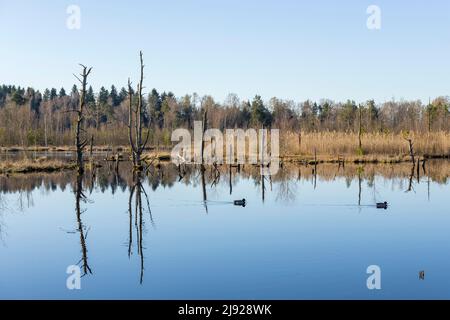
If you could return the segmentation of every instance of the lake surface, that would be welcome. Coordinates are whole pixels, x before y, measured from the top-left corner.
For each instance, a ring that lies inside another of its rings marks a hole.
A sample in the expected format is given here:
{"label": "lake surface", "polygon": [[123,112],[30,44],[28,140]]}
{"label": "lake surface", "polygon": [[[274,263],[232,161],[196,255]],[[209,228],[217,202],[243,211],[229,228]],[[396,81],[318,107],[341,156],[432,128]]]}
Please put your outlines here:
{"label": "lake surface", "polygon": [[[319,165],[315,175],[311,167],[287,165],[275,176],[262,178],[256,167],[231,168],[222,167],[217,170],[208,167],[202,176],[200,168],[185,168],[181,173],[171,164],[151,168],[139,179],[133,178],[129,163],[122,163],[117,173],[110,164],[77,178],[73,172],[0,176],[0,299],[32,298],[47,299],[348,299],[450,299],[450,212],[448,204],[450,193],[450,164],[447,160],[427,163],[426,171],[413,169],[408,165],[347,165],[343,168],[336,165]],[[67,267],[78,264],[82,274],[80,290],[69,290],[66,285]],[[371,264],[381,267],[381,290],[369,290],[366,283],[369,276],[366,271]],[[376,209],[375,202],[389,202],[388,210]],[[233,200],[246,198],[246,207],[234,206]],[[419,271],[425,271],[425,280],[419,279]]]}

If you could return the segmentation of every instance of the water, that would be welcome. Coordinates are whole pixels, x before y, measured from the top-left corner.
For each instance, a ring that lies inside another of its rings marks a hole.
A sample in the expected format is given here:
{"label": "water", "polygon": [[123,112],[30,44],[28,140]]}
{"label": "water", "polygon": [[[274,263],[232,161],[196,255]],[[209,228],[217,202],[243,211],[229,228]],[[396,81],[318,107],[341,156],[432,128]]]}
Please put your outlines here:
{"label": "water", "polygon": [[[261,180],[257,168],[245,168],[239,173],[233,167],[231,182],[228,167],[216,172],[208,168],[203,177],[200,170],[188,168],[181,180],[175,167],[168,165],[150,169],[140,183],[133,180],[129,164],[122,163],[118,175],[106,163],[93,174],[90,170],[80,180],[72,173],[14,175],[0,178],[0,298],[77,299],[85,298],[134,299],[450,299],[450,212],[448,208],[450,162],[436,161],[428,165],[426,173],[420,172],[419,176],[407,165],[350,166],[320,165],[316,177],[309,166],[286,166],[274,177]],[[85,275],[81,279],[81,290],[67,290],[67,266],[78,264]],[[381,290],[368,290],[366,268],[377,264],[381,269]],[[375,209],[375,202],[389,202],[389,210]],[[233,206],[232,200],[247,199],[247,207]],[[418,279],[421,270],[425,270],[425,280]]]}

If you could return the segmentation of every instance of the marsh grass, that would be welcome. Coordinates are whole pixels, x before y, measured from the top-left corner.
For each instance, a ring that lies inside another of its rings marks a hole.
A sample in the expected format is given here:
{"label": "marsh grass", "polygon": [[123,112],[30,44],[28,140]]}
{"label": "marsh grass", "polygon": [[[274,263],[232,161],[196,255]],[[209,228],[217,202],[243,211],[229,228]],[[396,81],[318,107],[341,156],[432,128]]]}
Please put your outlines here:
{"label": "marsh grass", "polygon": [[58,160],[51,160],[43,158],[40,158],[35,160],[26,159],[15,161],[4,161],[0,162],[0,172],[5,173],[17,173],[40,172],[52,172],[64,170],[72,170],[77,166],[71,162],[65,162]]}
{"label": "marsh grass", "polygon": [[[360,149],[358,143],[358,133],[330,131],[316,132],[294,132],[280,131],[280,155],[284,162],[302,162],[311,164],[314,160],[314,153],[317,153],[317,162],[321,163],[328,162],[332,163],[341,161],[357,163],[398,163],[410,161],[408,144],[403,133],[364,133],[362,137],[362,148]],[[441,131],[428,133],[410,132],[407,136],[413,140],[415,155],[421,158],[450,158],[450,132]],[[35,170],[48,171],[71,168],[71,164],[50,160],[42,161],[25,160],[13,163],[0,163],[0,170],[22,170],[19,172],[26,172]],[[176,143],[170,145],[157,147],[153,146],[148,147],[143,158],[146,162],[158,163],[162,161],[170,161],[170,150]],[[41,146],[29,147],[12,146],[0,148],[2,152],[38,151],[45,152],[72,152],[76,149],[71,146],[53,146],[45,147]],[[123,154],[123,157],[127,159],[130,150],[129,146],[118,146],[98,145],[93,148],[93,152],[105,152],[110,155],[117,153]],[[223,150],[224,158],[227,154],[227,150]],[[157,158],[157,162],[151,160]],[[248,144],[246,149],[248,155]]]}
{"label": "marsh grass", "polygon": [[[314,155],[314,150],[316,150],[319,160],[326,161],[343,157],[347,161],[386,162],[400,162],[408,159],[409,151],[409,146],[403,134],[383,133],[364,133],[362,140],[362,149],[360,150],[358,144],[358,133],[330,132],[319,132],[301,133],[301,139],[299,143],[299,133],[284,133],[280,139],[280,153],[287,158],[292,157],[302,157],[309,158]],[[450,156],[450,133],[446,132],[418,133],[412,132],[409,134],[414,144],[414,151],[417,156]]]}

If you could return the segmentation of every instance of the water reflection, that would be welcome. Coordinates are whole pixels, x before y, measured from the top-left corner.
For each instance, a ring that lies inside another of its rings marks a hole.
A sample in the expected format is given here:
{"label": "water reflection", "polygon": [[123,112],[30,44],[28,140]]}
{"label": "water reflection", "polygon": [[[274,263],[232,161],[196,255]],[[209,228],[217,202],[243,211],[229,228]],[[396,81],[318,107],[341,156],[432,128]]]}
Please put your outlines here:
{"label": "water reflection", "polygon": [[[143,244],[144,226],[143,203],[142,198],[144,198],[147,210],[152,226],[155,225],[150,207],[149,198],[142,183],[142,179],[141,172],[134,172],[134,182],[130,189],[130,192],[128,202],[129,224],[128,235],[129,233],[128,248],[128,256],[131,260],[133,245],[133,219],[136,233],[136,243],[137,253],[139,257],[140,265],[140,283],[143,284],[144,270],[144,248]],[[135,201],[133,207],[133,196]],[[134,206],[134,212],[132,211]]]}
{"label": "water reflection", "polygon": [[[0,253],[9,258],[19,267],[34,259],[33,253],[43,247],[52,249],[39,252],[45,264],[47,279],[55,279],[62,269],[58,263],[71,264],[77,260],[87,285],[95,284],[97,289],[82,291],[88,297],[107,297],[113,291],[118,297],[123,290],[132,297],[180,298],[235,297],[236,282],[243,282],[248,293],[243,297],[286,298],[311,297],[301,288],[317,288],[317,297],[342,297],[339,292],[330,292],[329,284],[337,280],[328,278],[330,265],[346,264],[340,269],[345,280],[336,287],[345,286],[346,291],[359,290],[359,284],[348,280],[365,273],[367,262],[383,263],[393,269],[403,261],[408,261],[401,268],[423,268],[447,268],[449,264],[441,252],[448,252],[447,226],[448,218],[444,215],[450,165],[449,161],[433,161],[424,166],[399,165],[321,164],[311,166],[286,164],[273,176],[260,176],[261,168],[256,166],[176,166],[172,164],[161,164],[149,167],[141,173],[133,173],[130,162],[121,162],[119,168],[104,161],[100,167],[90,166],[82,176],[69,172],[0,176],[0,237],[8,240]],[[0,266],[0,271],[13,274],[14,286],[21,289],[28,285],[21,280],[22,270],[8,270],[6,266]],[[394,202],[388,213],[372,208],[376,202],[386,200]],[[233,199],[248,199],[249,206],[243,208],[233,206]],[[68,210],[53,209],[52,202],[64,204],[68,199],[70,203]],[[75,235],[73,239],[60,230],[69,230]],[[210,296],[203,294],[211,290],[217,294]],[[61,282],[57,279],[53,287],[59,288]],[[367,297],[364,291],[354,297]],[[435,214],[422,214],[429,209]],[[151,235],[151,252],[148,241]],[[49,296],[58,297],[59,292]]]}
{"label": "water reflection", "polygon": [[[396,164],[390,165],[384,164],[352,165],[348,164],[344,167],[332,164],[321,164],[316,167],[312,166],[284,165],[275,176],[261,176],[259,167],[247,165],[240,168],[228,166],[203,167],[187,166],[180,170],[177,166],[168,163],[150,167],[143,173],[140,179],[142,183],[147,183],[154,192],[159,188],[171,188],[178,183],[191,186],[201,185],[203,202],[207,203],[208,197],[207,192],[226,185],[230,195],[233,193],[233,187],[241,180],[252,180],[261,193],[261,201],[265,200],[267,192],[271,192],[273,182],[278,185],[277,198],[281,201],[295,198],[296,193],[292,188],[296,181],[310,181],[314,189],[322,182],[333,181],[339,178],[346,178],[346,184],[349,188],[354,178],[359,183],[364,181],[371,184],[375,177],[379,177],[406,191],[413,191],[415,184],[425,183],[447,184],[450,174],[450,161],[436,160],[427,164],[427,170],[408,164]],[[59,189],[63,191],[71,184],[72,172],[60,172],[48,174],[40,173],[19,174],[6,176],[0,174],[0,193],[4,194],[13,193],[19,193],[20,206],[29,206],[33,204],[30,192],[38,188],[50,192]],[[135,185],[135,181],[130,163],[124,162],[117,171],[106,163],[100,167],[89,170],[82,178],[84,185],[88,186],[89,193],[96,189],[103,193],[108,191],[113,194],[119,190],[123,191]]]}
{"label": "water reflection", "polygon": [[83,191],[83,175],[79,173],[76,177],[76,181],[74,189],[75,195],[75,207],[77,222],[77,230],[80,236],[80,240],[81,252],[82,256],[77,265],[81,265],[82,271],[83,271],[82,276],[84,276],[89,273],[92,274],[92,271],[89,265],[88,260],[88,252],[87,248],[86,241],[88,235],[89,229],[84,226],[82,219],[82,214],[86,212],[86,210],[81,208],[81,203],[86,203],[87,199]]}

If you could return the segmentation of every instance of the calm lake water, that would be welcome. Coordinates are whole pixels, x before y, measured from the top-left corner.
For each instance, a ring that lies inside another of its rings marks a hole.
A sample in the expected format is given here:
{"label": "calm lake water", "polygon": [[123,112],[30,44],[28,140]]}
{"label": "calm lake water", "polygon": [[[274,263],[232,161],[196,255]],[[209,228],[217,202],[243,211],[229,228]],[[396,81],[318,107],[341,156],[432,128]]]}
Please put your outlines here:
{"label": "calm lake water", "polygon": [[[156,299],[392,299],[450,299],[450,212],[448,204],[450,193],[450,162],[436,161],[427,165],[426,172],[414,170],[408,165],[347,165],[343,168],[336,165],[319,165],[315,176],[311,167],[287,165],[275,176],[262,179],[257,168],[244,166],[240,172],[223,167],[217,171],[210,168],[202,175],[200,169],[188,168],[180,174],[172,164],[151,169],[139,181],[133,178],[129,164],[121,163],[118,173],[106,163],[94,172],[89,171],[79,179],[73,172],[0,176],[0,298],[77,299],[91,298]],[[67,290],[67,267],[75,264],[82,268],[81,290]],[[368,290],[366,268],[377,264],[381,269],[381,290]],[[233,199],[247,199],[247,207],[233,206]],[[375,202],[389,202],[388,210],[375,209]],[[426,275],[424,281],[418,278],[423,269]]]}

